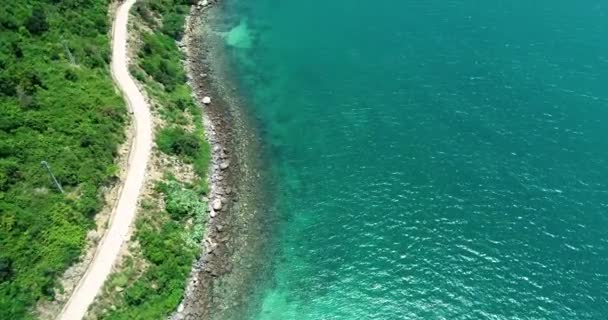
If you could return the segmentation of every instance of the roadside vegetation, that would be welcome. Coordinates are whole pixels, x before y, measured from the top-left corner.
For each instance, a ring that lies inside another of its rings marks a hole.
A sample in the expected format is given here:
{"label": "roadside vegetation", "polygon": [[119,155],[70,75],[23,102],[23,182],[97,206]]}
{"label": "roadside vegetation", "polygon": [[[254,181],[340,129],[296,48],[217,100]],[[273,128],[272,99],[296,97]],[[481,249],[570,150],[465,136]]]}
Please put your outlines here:
{"label": "roadside vegetation", "polygon": [[152,162],[163,164],[154,169],[161,171],[163,178],[149,183],[153,186],[148,196],[142,201],[128,255],[124,258],[119,271],[112,275],[104,287],[102,295],[92,307],[91,318],[104,319],[165,319],[181,302],[192,265],[200,252],[200,244],[204,234],[207,204],[204,197],[208,190],[206,177],[210,160],[210,149],[204,134],[201,109],[193,100],[182,62],[183,55],[179,50],[176,41],[180,39],[190,4],[188,0],[140,0],[133,8],[134,27],[131,31],[137,34],[136,57],[130,66],[131,72],[146,89],[157,121],[156,132],[156,148]]}
{"label": "roadside vegetation", "polygon": [[[40,299],[52,299],[58,278],[82,253],[87,231],[94,226],[93,218],[103,204],[100,190],[115,181],[118,169],[114,162],[119,144],[124,141],[124,126],[127,119],[126,109],[120,96],[116,93],[108,68],[110,58],[108,0],[3,0],[0,12],[0,272],[0,319],[31,319],[31,307]],[[51,180],[41,161],[47,161],[65,193],[61,193]]]}

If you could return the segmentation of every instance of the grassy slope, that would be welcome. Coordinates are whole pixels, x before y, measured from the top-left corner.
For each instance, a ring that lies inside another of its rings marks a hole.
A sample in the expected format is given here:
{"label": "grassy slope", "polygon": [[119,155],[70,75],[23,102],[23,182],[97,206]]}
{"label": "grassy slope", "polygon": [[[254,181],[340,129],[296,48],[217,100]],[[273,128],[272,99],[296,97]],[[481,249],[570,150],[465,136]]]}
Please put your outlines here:
{"label": "grassy slope", "polygon": [[[94,225],[92,218],[102,205],[99,190],[113,179],[117,171],[113,163],[118,145],[124,138],[123,126],[127,117],[122,99],[115,92],[108,69],[110,47],[108,35],[108,0],[5,0],[0,11],[0,165],[0,319],[14,319],[29,318],[28,309],[41,297],[51,297],[56,279],[81,254],[87,230]],[[48,161],[66,193],[61,195],[53,186],[47,174],[39,163],[44,160]]]}

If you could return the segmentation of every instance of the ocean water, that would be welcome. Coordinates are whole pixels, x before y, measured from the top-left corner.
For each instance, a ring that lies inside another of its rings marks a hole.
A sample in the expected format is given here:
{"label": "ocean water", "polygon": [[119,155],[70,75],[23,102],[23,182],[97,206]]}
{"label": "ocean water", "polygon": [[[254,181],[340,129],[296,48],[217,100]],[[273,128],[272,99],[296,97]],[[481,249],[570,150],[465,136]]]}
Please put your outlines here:
{"label": "ocean water", "polygon": [[225,0],[218,9],[221,15],[214,27],[225,37],[225,49],[248,114],[255,118],[264,145],[270,150],[268,161],[277,192],[271,202],[278,215],[271,241],[271,257],[258,272],[265,275],[253,291],[247,292],[249,304],[237,318],[266,320],[383,319],[608,319],[608,2],[604,0],[549,0],[384,0],[372,2],[337,0]]}

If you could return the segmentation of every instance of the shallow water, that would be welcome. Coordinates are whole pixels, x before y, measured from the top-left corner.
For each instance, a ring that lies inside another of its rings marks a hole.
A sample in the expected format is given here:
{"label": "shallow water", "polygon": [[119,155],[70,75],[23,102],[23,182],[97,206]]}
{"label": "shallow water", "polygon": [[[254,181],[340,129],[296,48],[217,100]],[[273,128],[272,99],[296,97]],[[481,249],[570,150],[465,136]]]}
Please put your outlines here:
{"label": "shallow water", "polygon": [[270,151],[268,162],[276,181],[275,208],[280,218],[272,225],[271,256],[257,272],[264,277],[246,296],[249,303],[238,319],[605,319],[608,314],[608,165],[608,3],[604,1],[540,1],[387,0],[374,3],[357,1],[227,0],[220,7],[221,16],[213,27],[226,37],[225,48],[248,113],[257,119],[262,141]]}

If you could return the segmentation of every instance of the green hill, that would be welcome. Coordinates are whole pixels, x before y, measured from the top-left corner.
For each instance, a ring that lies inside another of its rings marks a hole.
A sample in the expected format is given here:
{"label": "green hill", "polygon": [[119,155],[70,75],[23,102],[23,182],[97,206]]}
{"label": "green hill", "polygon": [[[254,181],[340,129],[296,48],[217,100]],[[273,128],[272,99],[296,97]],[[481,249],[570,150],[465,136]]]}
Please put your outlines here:
{"label": "green hill", "polygon": [[[83,247],[87,230],[93,226],[93,217],[101,206],[100,188],[111,183],[117,171],[113,164],[118,144],[124,140],[123,126],[126,120],[126,110],[123,102],[114,89],[108,67],[110,57],[108,0],[6,0],[0,11],[0,157],[0,319],[14,319],[29,318],[28,309],[40,298],[52,296],[57,277],[77,259]],[[60,193],[54,186],[40,161],[48,161],[66,193]]]}

